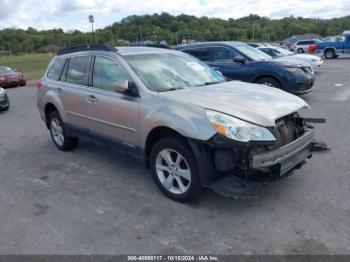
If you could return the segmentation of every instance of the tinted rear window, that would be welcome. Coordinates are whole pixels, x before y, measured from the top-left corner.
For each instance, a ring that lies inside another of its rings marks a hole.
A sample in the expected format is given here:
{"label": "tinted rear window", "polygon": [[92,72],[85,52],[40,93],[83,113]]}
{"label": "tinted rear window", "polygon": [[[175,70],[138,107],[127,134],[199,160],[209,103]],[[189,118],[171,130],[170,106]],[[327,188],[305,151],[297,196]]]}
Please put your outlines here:
{"label": "tinted rear window", "polygon": [[185,50],[185,52],[201,60],[202,61],[210,61],[210,53],[209,49],[205,48],[197,48],[199,49],[195,49]]}
{"label": "tinted rear window", "polygon": [[61,60],[56,60],[52,66],[51,67],[47,74],[48,78],[55,80],[59,80],[64,66],[66,61],[65,59],[59,59]]}
{"label": "tinted rear window", "polygon": [[67,71],[67,77],[66,81],[70,83],[88,86],[89,70],[91,61],[91,57],[89,56],[77,56],[79,57],[74,57],[70,58],[70,59]]}

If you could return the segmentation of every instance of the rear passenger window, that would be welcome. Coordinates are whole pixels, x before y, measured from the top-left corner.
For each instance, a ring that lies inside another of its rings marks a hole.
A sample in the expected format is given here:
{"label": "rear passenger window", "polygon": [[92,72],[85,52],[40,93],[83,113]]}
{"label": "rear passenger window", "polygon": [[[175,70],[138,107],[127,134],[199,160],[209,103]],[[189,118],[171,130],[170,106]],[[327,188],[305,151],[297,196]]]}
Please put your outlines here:
{"label": "rear passenger window", "polygon": [[53,80],[59,80],[64,66],[66,61],[65,59],[59,59],[61,60],[56,60],[49,70],[47,76],[49,78]]}
{"label": "rear passenger window", "polygon": [[130,80],[127,74],[121,67],[121,66],[114,61],[106,57],[101,57],[97,56],[95,60],[93,72],[93,87],[101,89],[109,90],[114,91],[116,86],[117,86],[118,81],[126,80]]}
{"label": "rear passenger window", "polygon": [[205,48],[198,48],[200,49],[195,49],[185,50],[185,52],[201,60],[202,61],[210,61],[210,53],[209,49]]}
{"label": "rear passenger window", "polygon": [[89,69],[91,61],[91,57],[89,56],[77,56],[79,57],[74,57],[70,58],[70,59],[67,71],[67,77],[66,81],[70,83],[88,86],[88,83]]}

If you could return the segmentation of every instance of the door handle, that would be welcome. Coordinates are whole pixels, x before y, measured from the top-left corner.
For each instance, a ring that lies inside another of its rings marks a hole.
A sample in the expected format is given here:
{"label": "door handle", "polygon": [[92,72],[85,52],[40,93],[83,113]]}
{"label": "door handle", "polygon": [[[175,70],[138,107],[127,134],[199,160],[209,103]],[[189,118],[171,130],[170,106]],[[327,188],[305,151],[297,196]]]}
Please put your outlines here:
{"label": "door handle", "polygon": [[56,89],[58,94],[63,94],[63,89],[62,88],[58,88]]}
{"label": "door handle", "polygon": [[220,68],[215,66],[211,66],[212,69],[215,70],[220,71]]}
{"label": "door handle", "polygon": [[88,95],[87,99],[88,101],[88,102],[92,103],[96,103],[97,102],[97,98],[93,95]]}

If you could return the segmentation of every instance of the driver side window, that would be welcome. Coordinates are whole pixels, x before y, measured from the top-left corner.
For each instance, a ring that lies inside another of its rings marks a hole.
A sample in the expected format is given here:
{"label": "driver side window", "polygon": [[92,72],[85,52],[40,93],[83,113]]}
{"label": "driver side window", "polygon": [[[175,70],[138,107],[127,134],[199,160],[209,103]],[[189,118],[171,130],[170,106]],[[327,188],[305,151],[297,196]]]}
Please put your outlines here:
{"label": "driver side window", "polygon": [[100,89],[106,90],[115,91],[115,87],[117,86],[118,81],[125,80],[129,80],[128,74],[121,68],[121,66],[111,59],[106,57],[101,57],[97,56],[95,59],[94,67],[93,72],[93,87]]}
{"label": "driver side window", "polygon": [[214,47],[216,48],[212,48],[212,58],[213,62],[230,62],[232,63],[234,58],[238,56],[240,56],[232,50],[222,47]]}

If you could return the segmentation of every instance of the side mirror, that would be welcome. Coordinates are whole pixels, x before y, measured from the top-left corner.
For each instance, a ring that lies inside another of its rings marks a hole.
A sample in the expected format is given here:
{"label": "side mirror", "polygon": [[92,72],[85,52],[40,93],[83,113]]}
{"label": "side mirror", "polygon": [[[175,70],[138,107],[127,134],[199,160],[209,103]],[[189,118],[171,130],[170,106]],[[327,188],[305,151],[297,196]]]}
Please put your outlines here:
{"label": "side mirror", "polygon": [[238,56],[240,57],[235,57],[233,60],[233,62],[241,64],[245,64],[247,62],[245,58]]}
{"label": "side mirror", "polygon": [[17,69],[13,69],[14,72],[17,72]]}
{"label": "side mirror", "polygon": [[123,93],[129,93],[131,91],[132,83],[130,81],[126,80],[121,80],[119,81],[118,81],[114,87],[114,91],[116,92]]}

